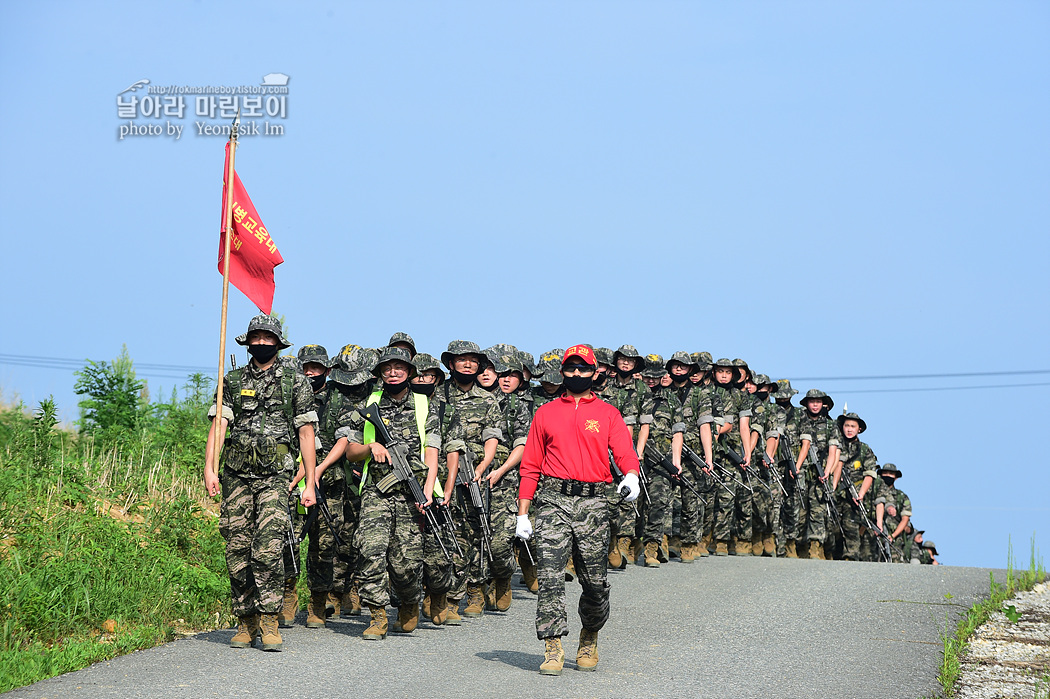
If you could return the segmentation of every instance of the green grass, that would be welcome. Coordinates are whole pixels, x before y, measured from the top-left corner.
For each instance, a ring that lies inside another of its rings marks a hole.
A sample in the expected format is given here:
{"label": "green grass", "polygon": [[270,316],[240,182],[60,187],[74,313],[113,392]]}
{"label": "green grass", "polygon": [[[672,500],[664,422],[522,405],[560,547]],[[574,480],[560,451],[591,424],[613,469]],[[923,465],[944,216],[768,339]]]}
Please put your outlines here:
{"label": "green grass", "polygon": [[229,588],[215,502],[205,496],[200,473],[207,422],[198,400],[168,404],[164,417],[116,439],[98,439],[56,428],[53,407],[46,402],[32,415],[22,406],[0,408],[0,692],[174,638],[179,632],[230,626]]}
{"label": "green grass", "polygon": [[[990,592],[988,598],[973,605],[957,623],[954,632],[951,632],[950,619],[946,617],[947,627],[942,635],[943,647],[943,658],[938,678],[946,697],[952,697],[955,693],[955,685],[961,669],[961,656],[966,649],[970,637],[979,626],[989,619],[992,614],[1003,609],[1003,603],[1012,597],[1019,591],[1029,590],[1036,584],[1047,579],[1042,560],[1037,554],[1034,536],[1032,540],[1029,565],[1027,569],[1018,571],[1015,567],[1012,544],[1008,548],[1007,574],[1005,583],[997,583],[990,570]],[[1041,696],[1045,696],[1049,691],[1045,678],[1041,685]]]}

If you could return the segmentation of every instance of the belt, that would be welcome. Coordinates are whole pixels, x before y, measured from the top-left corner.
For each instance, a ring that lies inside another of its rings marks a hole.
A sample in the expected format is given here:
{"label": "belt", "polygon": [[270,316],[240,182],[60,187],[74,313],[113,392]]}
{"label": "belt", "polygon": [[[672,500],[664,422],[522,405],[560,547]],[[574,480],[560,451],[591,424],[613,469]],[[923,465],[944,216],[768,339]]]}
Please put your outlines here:
{"label": "belt", "polygon": [[545,476],[544,478],[553,481],[561,494],[569,496],[580,497],[584,496],[589,497],[604,496],[607,484],[604,482],[586,482],[569,479],[561,479],[551,476]]}

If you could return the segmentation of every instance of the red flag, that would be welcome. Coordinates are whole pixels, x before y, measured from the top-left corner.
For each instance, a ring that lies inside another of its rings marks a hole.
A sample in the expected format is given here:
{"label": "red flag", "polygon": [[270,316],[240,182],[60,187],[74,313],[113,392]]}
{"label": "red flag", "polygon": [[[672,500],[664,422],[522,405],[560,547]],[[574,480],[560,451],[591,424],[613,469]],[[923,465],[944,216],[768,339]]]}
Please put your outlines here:
{"label": "red flag", "polygon": [[[234,173],[231,249],[229,280],[266,314],[271,312],[275,286],[273,269],[284,261],[269,234],[235,171]],[[225,179],[229,167],[230,145],[227,141],[224,173],[218,268],[222,273],[225,244],[223,233],[226,223],[226,212],[228,187]]]}

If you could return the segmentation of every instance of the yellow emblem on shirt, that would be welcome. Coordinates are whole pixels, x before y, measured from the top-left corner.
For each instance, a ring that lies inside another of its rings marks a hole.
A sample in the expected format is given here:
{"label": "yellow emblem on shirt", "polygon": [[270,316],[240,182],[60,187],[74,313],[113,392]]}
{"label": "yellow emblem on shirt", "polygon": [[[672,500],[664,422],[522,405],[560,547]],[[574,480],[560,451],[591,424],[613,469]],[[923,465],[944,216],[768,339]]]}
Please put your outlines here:
{"label": "yellow emblem on shirt", "polygon": [[586,431],[592,431],[596,433],[600,433],[600,424],[598,420],[586,420],[585,425]]}
{"label": "yellow emblem on shirt", "polygon": [[244,396],[253,397],[255,396],[255,391],[251,389],[242,389],[240,393],[240,395]]}

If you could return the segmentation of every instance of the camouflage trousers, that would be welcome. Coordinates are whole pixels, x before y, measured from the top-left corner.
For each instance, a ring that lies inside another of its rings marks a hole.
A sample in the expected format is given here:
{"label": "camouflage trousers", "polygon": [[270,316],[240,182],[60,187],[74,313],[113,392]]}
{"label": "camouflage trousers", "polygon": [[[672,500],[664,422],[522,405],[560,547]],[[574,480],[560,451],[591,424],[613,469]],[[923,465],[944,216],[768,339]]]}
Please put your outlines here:
{"label": "camouflage trousers", "polygon": [[458,581],[458,576],[454,571],[463,571],[465,563],[462,557],[458,555],[446,537],[443,541],[454,562],[454,567],[445,556],[433,533],[428,527],[424,534],[423,549],[423,585],[429,591],[438,593],[444,591],[451,595],[451,589]]}
{"label": "camouflage trousers", "polygon": [[773,534],[775,528],[774,519],[779,516],[779,499],[781,494],[775,482],[770,478],[752,478],[752,485],[754,492],[752,499],[752,537],[760,538]]}
{"label": "camouflage trousers", "polygon": [[360,557],[356,577],[362,603],[373,606],[385,606],[389,604],[391,586],[402,603],[418,603],[420,595],[420,580],[423,558],[422,518],[410,497],[399,487],[384,495],[372,485],[366,487],[362,495],[360,517],[354,543]]}
{"label": "camouflage trousers", "polygon": [[652,475],[648,487],[650,500],[648,506],[644,508],[644,521],[642,535],[643,543],[655,542],[660,544],[664,535],[671,533],[671,529],[673,509],[672,500],[676,493],[669,478],[663,472],[647,462],[647,472]]}
{"label": "camouflage trousers", "polygon": [[725,488],[717,485],[714,493],[715,505],[713,516],[714,520],[713,537],[716,541],[728,541],[734,533],[738,531],[735,526],[737,493],[739,486],[737,481],[732,475],[716,473],[714,477],[720,479]]}
{"label": "camouflage trousers", "polygon": [[603,627],[609,616],[609,584],[607,580],[608,548],[610,537],[610,525],[605,487],[600,487],[595,497],[564,495],[560,493],[561,481],[542,476],[534,503],[535,531],[539,584],[536,622],[537,638],[542,639],[566,636],[568,632],[565,604],[565,583],[564,570],[571,557],[579,581],[583,588],[578,607],[583,629],[597,632]]}
{"label": "camouflage trousers", "polygon": [[828,541],[832,543],[833,550],[840,554],[842,558],[849,560],[861,560],[860,556],[862,520],[860,511],[846,491],[840,490],[836,494],[836,503],[840,517],[841,533],[833,524],[829,528]]}
{"label": "camouflage trousers", "polygon": [[355,574],[358,558],[357,550],[354,544],[360,513],[361,496],[352,490],[348,481],[342,508],[343,516],[343,528],[341,532],[342,545],[337,545],[337,556],[333,576],[333,591],[339,593],[349,591],[355,578]]}
{"label": "camouflage trousers", "polygon": [[308,588],[313,592],[342,592],[343,588],[342,582],[345,578],[345,564],[341,566],[343,569],[337,585],[336,567],[340,564],[333,527],[342,540],[346,535],[343,514],[343,502],[345,494],[345,476],[342,466],[334,465],[326,470],[322,476],[321,483],[335,527],[331,526],[319,513],[308,532],[309,540],[307,559],[307,574]]}
{"label": "camouflage trousers", "polygon": [[804,495],[804,507],[805,517],[799,523],[803,534],[802,539],[824,543],[827,537],[827,529],[828,523],[826,497],[822,486],[815,473],[806,473],[806,487]]}
{"label": "camouflage trousers", "polygon": [[514,546],[516,526],[518,485],[516,479],[509,481],[505,475],[498,484],[491,489],[490,520],[490,527],[492,534],[492,545],[493,561],[491,565],[491,577],[497,579],[511,578],[516,570],[516,561],[514,553]]}
{"label": "camouflage trousers", "polygon": [[[680,534],[682,542],[688,544],[697,544],[703,536],[703,523],[706,506],[705,497],[699,497],[683,486],[680,490],[681,506],[681,517]],[[703,495],[704,480],[702,472],[690,464],[683,464],[682,478]]]}
{"label": "camouflage trousers", "polygon": [[[482,530],[479,517],[473,506],[464,486],[457,486],[456,505],[452,509],[452,515],[457,527],[456,537],[463,553],[462,560],[455,561],[458,574],[454,575],[448,591],[448,597],[453,600],[461,600],[465,595],[467,586],[483,586],[489,579],[489,562],[483,552],[483,543]],[[482,481],[482,497],[485,498],[487,482]]]}
{"label": "camouflage trousers", "polygon": [[761,486],[753,479],[749,479],[741,469],[735,468],[736,477],[740,482],[736,485],[735,509],[734,516],[735,520],[734,533],[739,539],[747,542],[751,541],[753,530],[754,505],[753,500],[755,495],[761,490]]}
{"label": "camouflage trousers", "polygon": [[[801,487],[796,480],[788,474],[784,479],[785,487],[788,492],[788,497],[784,500],[782,511],[783,530],[785,539],[798,540],[802,539],[804,532],[806,492],[806,481],[803,480]],[[781,544],[778,539],[778,552]]]}
{"label": "camouflage trousers", "polygon": [[222,497],[219,523],[220,533],[226,541],[226,562],[231,585],[232,610],[235,616],[242,617],[255,613],[276,614],[282,607],[284,581],[284,550],[285,534],[290,526],[289,514],[286,508],[290,478],[288,474],[277,474],[261,478],[250,478],[224,467],[221,477]]}
{"label": "camouflage trousers", "polygon": [[299,579],[295,571],[301,559],[300,552],[300,545],[298,541],[298,536],[301,532],[305,521],[305,516],[299,512],[300,494],[297,488],[293,488],[287,495],[287,504],[288,510],[291,514],[292,529],[296,534],[297,543],[292,547],[285,545],[282,550],[282,556],[287,585],[292,585]]}

